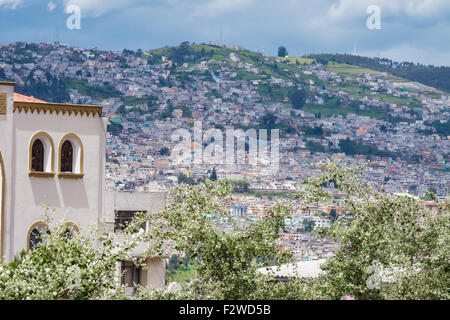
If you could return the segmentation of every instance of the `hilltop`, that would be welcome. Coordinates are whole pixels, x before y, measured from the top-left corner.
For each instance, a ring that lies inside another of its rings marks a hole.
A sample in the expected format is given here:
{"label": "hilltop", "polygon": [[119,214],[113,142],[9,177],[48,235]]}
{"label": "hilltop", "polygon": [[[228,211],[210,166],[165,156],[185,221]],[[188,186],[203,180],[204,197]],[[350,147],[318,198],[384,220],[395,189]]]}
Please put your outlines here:
{"label": "hilltop", "polygon": [[417,64],[410,62],[398,62],[385,58],[372,58],[355,55],[343,54],[313,54],[307,56],[311,59],[315,59],[321,63],[328,64],[331,62],[341,64],[346,64],[359,67],[372,69],[379,72],[386,72],[399,77],[412,81],[416,81],[429,86],[448,92],[450,92],[450,67],[446,66],[435,66],[431,65]]}
{"label": "hilltop", "polygon": [[367,183],[390,192],[406,191],[421,196],[431,190],[443,199],[449,190],[450,150],[450,99],[445,92],[376,68],[330,57],[325,60],[321,57],[270,57],[238,47],[215,44],[192,44],[185,42],[178,46],[147,50],[125,50],[121,52],[79,48],[57,43],[17,43],[0,45],[0,78],[16,81],[17,92],[48,101],[103,105],[104,117],[109,117],[106,179],[108,188],[127,190],[165,189],[183,182],[194,183],[211,175],[211,166],[207,164],[189,166],[194,175],[187,180],[184,170],[170,162],[170,155],[174,146],[170,136],[179,128],[192,129],[194,121],[202,121],[204,130],[211,128],[271,129],[280,129],[280,170],[274,177],[269,167],[241,165],[231,168],[216,165],[217,177],[247,181],[252,190],[296,190],[305,178],[318,171],[315,163],[321,163],[334,154],[344,153],[349,163],[364,163],[371,159],[371,172],[365,179]]}

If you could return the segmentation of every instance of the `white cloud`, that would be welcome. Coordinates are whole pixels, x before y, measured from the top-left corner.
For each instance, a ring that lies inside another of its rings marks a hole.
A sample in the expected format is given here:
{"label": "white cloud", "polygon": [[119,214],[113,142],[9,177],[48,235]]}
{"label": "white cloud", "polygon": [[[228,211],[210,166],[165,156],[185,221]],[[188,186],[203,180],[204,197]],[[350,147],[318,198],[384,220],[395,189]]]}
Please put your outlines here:
{"label": "white cloud", "polygon": [[0,0],[0,7],[4,7],[12,9],[16,9],[22,2],[22,0]]}
{"label": "white cloud", "polygon": [[370,5],[376,5],[381,8],[382,16],[393,18],[414,18],[437,19],[447,17],[450,13],[450,1],[446,0],[372,0],[339,0],[331,5],[327,13],[328,18],[335,21],[352,19],[361,16]]}
{"label": "white cloud", "polygon": [[99,17],[107,13],[115,10],[122,9],[136,5],[140,3],[147,3],[150,1],[138,0],[64,0],[65,9],[66,8],[71,5],[75,5],[80,7],[81,9],[82,16],[87,17]]}
{"label": "white cloud", "polygon": [[52,1],[50,1],[47,6],[47,10],[50,12],[51,12],[56,8],[56,4]]}
{"label": "white cloud", "polygon": [[[83,16],[94,17],[99,17],[114,10],[127,9],[132,9],[138,7],[145,7],[149,8],[158,5],[173,9],[183,8],[185,13],[185,14],[200,17],[215,17],[234,12],[247,10],[252,6],[263,0],[145,0],[64,0],[65,7],[72,5],[80,6]],[[267,0],[263,2],[271,2]]]}
{"label": "white cloud", "polygon": [[233,12],[246,10],[255,4],[256,4],[256,0],[209,0],[196,4],[194,13],[198,16],[213,17]]}

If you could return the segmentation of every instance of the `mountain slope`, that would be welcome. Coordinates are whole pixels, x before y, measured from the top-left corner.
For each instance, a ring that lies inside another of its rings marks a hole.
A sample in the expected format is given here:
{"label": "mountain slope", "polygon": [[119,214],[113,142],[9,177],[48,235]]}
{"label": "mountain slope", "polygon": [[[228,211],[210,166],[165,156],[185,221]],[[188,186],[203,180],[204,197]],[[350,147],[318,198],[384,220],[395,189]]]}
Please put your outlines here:
{"label": "mountain slope", "polygon": [[308,58],[315,59],[321,63],[327,63],[330,61],[342,64],[352,65],[370,69],[381,72],[386,72],[399,77],[424,84],[450,93],[450,67],[443,66],[439,67],[430,65],[416,64],[409,62],[396,62],[389,59],[372,58],[360,56],[344,54],[312,54],[307,56]]}

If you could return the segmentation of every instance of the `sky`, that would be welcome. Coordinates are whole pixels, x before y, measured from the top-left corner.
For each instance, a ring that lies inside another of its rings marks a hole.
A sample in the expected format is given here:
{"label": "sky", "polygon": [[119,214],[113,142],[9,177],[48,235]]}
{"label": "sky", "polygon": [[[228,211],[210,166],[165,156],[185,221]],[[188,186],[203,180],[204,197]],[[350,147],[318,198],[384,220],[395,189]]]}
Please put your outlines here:
{"label": "sky", "polygon": [[[278,47],[282,45],[286,47],[290,56],[300,56],[310,53],[352,53],[373,57],[386,57],[398,61],[407,61],[450,66],[450,0],[444,0],[51,0],[0,0],[0,43],[46,41],[56,41],[85,48],[96,48],[104,50],[141,49],[152,49],[179,44],[184,41],[199,43],[215,42],[238,45],[250,50],[262,52],[267,55],[276,55]],[[80,29],[69,29],[66,24],[73,12],[67,14],[66,9],[77,6],[81,11]],[[372,21],[373,11],[367,12],[369,6],[378,6],[380,15],[380,28],[368,28],[366,20]]]}

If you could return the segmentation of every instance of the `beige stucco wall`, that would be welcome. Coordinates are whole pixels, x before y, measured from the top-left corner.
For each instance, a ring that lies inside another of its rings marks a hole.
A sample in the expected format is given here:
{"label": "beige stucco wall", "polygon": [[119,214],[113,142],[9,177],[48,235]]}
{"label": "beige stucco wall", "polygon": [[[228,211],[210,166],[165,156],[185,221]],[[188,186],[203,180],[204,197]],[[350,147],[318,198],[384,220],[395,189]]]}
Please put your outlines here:
{"label": "beige stucco wall", "polygon": [[13,137],[12,133],[13,127],[13,101],[14,87],[9,84],[4,84],[0,83],[0,92],[7,94],[7,113],[0,115],[0,152],[2,156],[4,164],[5,174],[4,179],[5,195],[4,199],[3,226],[0,225],[0,230],[3,230],[3,241],[1,245],[4,247],[3,256],[6,256],[8,252],[7,243],[7,237],[10,231],[10,227],[8,223],[10,217],[10,213],[13,200],[11,190],[13,184],[11,168],[13,163]]}
{"label": "beige stucco wall", "polygon": [[[54,216],[58,219],[63,218],[77,225],[81,231],[87,231],[89,225],[95,224],[102,211],[103,174],[104,170],[104,127],[102,118],[94,116],[43,114],[20,113],[14,112],[13,140],[15,159],[11,171],[16,180],[12,187],[13,195],[13,203],[10,214],[9,250],[9,255],[13,255],[27,246],[27,236],[28,230],[32,224],[43,219],[45,212],[42,206],[44,202],[51,208],[55,209]],[[58,147],[63,136],[68,133],[74,133],[81,139],[84,150],[84,177],[80,179],[66,179],[57,177],[59,151]],[[44,131],[50,135],[54,144],[55,177],[29,177],[29,150],[31,138],[39,131]]]}
{"label": "beige stucco wall", "polygon": [[116,210],[122,210],[144,212],[158,212],[164,209],[166,205],[166,192],[135,192],[113,191],[108,190],[104,192],[103,204],[105,217],[110,221],[114,221],[114,214]]}
{"label": "beige stucco wall", "polygon": [[146,262],[147,262],[147,270],[143,270],[141,275],[142,279],[142,284],[143,286],[160,288],[161,289],[165,287],[166,281],[166,272],[165,259],[159,258],[148,258]]}
{"label": "beige stucco wall", "polygon": [[[3,179],[5,183],[4,210],[4,223],[0,227],[3,231],[3,256],[9,261],[21,250],[27,248],[27,237],[29,229],[34,223],[44,220],[45,212],[43,206],[44,202],[54,210],[53,217],[74,223],[82,233],[89,232],[90,226],[96,224],[99,218],[105,218],[114,223],[114,210],[158,211],[164,209],[166,202],[166,194],[159,192],[151,193],[105,192],[104,184],[106,134],[107,120],[98,116],[76,115],[48,113],[13,112],[14,86],[0,82],[0,92],[7,93],[7,115],[0,115],[0,152],[4,160],[5,178],[0,177],[0,187]],[[81,140],[83,145],[83,179],[70,179],[58,177],[59,142],[68,133],[76,134]],[[46,132],[53,140],[54,166],[55,175],[50,177],[39,177],[29,176],[30,141],[33,136],[40,131]],[[146,284],[162,288],[165,284],[165,267],[164,258],[148,258],[148,271],[142,273],[142,279]]]}

